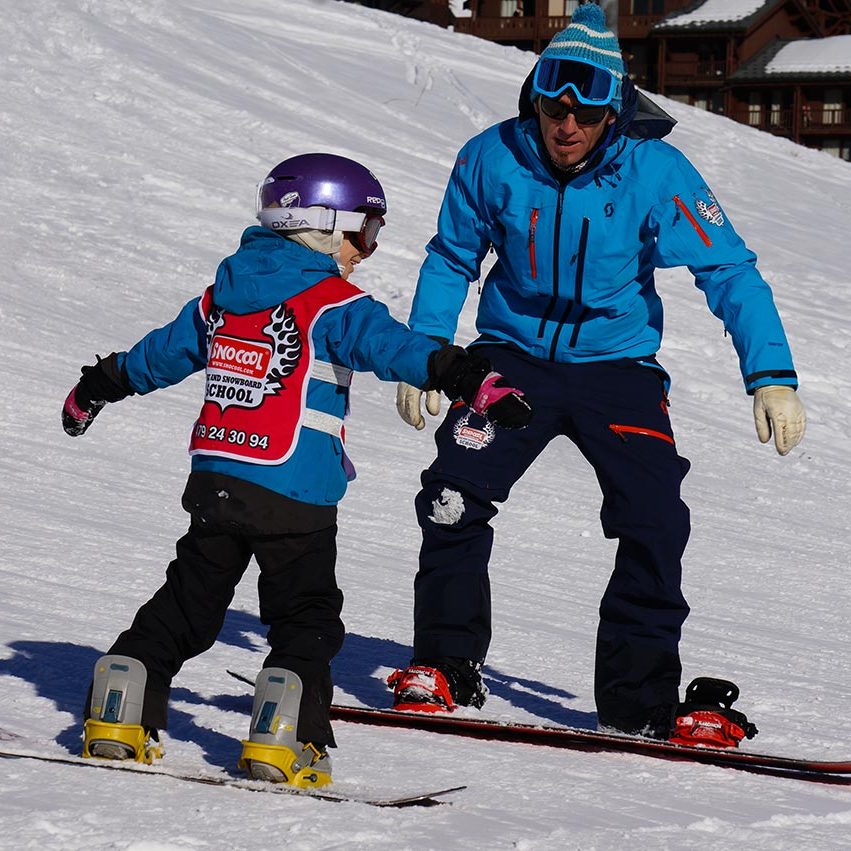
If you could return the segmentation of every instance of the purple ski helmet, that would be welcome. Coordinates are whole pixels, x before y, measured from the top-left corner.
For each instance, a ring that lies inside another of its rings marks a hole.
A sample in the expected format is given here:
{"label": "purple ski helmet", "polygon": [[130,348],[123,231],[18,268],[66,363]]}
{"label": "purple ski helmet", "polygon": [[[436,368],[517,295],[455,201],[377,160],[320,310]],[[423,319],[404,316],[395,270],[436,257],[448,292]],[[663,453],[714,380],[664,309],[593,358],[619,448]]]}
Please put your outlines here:
{"label": "purple ski helmet", "polygon": [[312,153],[293,157],[276,165],[258,187],[257,204],[257,217],[263,225],[326,253],[338,251],[343,232],[351,232],[359,247],[366,256],[375,249],[378,232],[384,223],[383,215],[386,211],[385,195],[381,184],[368,169],[356,161],[334,154]]}
{"label": "purple ski helmet", "polygon": [[320,153],[312,153],[292,157],[276,165],[270,172],[260,189],[259,198],[259,209],[279,207],[303,207],[320,206],[343,211],[384,214],[386,210],[385,194],[380,183],[370,171],[358,162],[339,155]]}

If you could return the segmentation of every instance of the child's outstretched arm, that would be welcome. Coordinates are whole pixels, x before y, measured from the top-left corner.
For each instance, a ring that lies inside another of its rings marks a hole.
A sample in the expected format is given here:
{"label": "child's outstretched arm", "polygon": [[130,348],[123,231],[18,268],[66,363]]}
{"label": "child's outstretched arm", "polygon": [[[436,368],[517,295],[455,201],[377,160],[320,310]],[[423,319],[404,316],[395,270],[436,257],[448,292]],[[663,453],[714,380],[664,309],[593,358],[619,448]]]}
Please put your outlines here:
{"label": "child's outstretched arm", "polygon": [[135,393],[145,394],[155,389],[172,385],[204,367],[206,362],[206,327],[199,309],[199,298],[188,302],[175,319],[166,325],[150,332],[127,352],[113,353],[102,359],[98,356],[96,365],[82,366],[81,377],[66,399],[62,411],[62,428],[71,436],[81,436],[107,402],[115,402]]}
{"label": "child's outstretched arm", "polygon": [[116,352],[102,359],[98,355],[96,364],[83,366],[81,370],[81,378],[68,395],[63,406],[62,415],[62,425],[66,433],[71,436],[78,436],[83,434],[106,403],[118,401],[135,392],[130,385],[125,371],[119,363],[119,357]]}
{"label": "child's outstretched arm", "polygon": [[326,338],[330,349],[346,365],[358,371],[371,371],[383,380],[402,381],[425,390],[439,390],[451,400],[461,399],[473,409],[498,425],[508,428],[521,428],[530,421],[532,410],[522,391],[514,387],[500,374],[492,371],[490,362],[486,358],[457,346],[450,346],[414,331],[391,317],[385,305],[370,298],[363,298],[343,308],[329,312],[329,331]]}

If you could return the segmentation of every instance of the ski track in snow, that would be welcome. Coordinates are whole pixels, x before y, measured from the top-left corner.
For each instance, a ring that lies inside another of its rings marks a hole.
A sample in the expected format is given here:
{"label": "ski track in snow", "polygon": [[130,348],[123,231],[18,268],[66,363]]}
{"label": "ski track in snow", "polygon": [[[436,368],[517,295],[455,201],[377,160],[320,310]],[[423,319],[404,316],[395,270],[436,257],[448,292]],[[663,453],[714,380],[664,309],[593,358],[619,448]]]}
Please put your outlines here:
{"label": "ski track in snow", "polygon": [[[79,749],[79,714],[93,663],[157,586],[187,521],[179,502],[189,463],[184,450],[202,393],[198,375],[170,390],[108,408],[84,438],[70,441],[61,431],[58,411],[83,362],[129,345],[203,290],[252,217],[253,185],[272,164],[316,148],[348,155],[371,166],[387,190],[390,210],[378,254],[358,269],[358,281],[404,320],[455,152],[476,131],[515,112],[518,88],[534,60],[531,55],[354,5],[325,1],[47,0],[38,4],[8,4],[1,19],[0,155],[5,165],[0,196],[3,342],[0,473],[5,497],[0,564],[0,726],[47,752]],[[761,728],[755,749],[825,759],[851,759],[849,582],[851,371],[849,365],[851,166],[701,111],[659,99],[680,122],[671,137],[708,179],[724,211],[756,252],[784,317],[810,418],[806,441],[785,459],[758,443],[732,348],[685,269],[657,275],[667,312],[662,361],[673,375],[672,416],[680,450],[694,465],[683,486],[695,527],[683,570],[691,611],[682,646],[686,680],[699,674],[730,676],[743,688],[739,705]],[[334,765],[340,787],[395,794],[467,783],[450,806],[394,811],[259,795],[19,761],[6,761],[0,783],[1,847],[51,849],[346,848],[684,849],[734,845],[749,849],[847,849],[851,791],[634,756],[579,753],[338,724]],[[565,439],[551,445],[499,512],[492,571],[495,634],[486,670],[488,717],[594,726],[593,651],[598,606],[615,550],[599,531],[599,495],[592,471]],[[434,420],[423,433],[406,428],[395,413],[393,386],[357,376],[347,442],[360,474],[340,510],[339,571],[349,635],[334,668],[340,702],[389,705],[384,678],[410,655],[412,587],[419,538],[412,505],[421,471],[432,459]],[[251,567],[214,649],[187,664],[175,682],[166,757],[172,765],[209,771],[233,768],[247,730],[250,696],[224,670],[257,671],[265,653]],[[474,288],[459,324],[459,341],[474,337]]]}

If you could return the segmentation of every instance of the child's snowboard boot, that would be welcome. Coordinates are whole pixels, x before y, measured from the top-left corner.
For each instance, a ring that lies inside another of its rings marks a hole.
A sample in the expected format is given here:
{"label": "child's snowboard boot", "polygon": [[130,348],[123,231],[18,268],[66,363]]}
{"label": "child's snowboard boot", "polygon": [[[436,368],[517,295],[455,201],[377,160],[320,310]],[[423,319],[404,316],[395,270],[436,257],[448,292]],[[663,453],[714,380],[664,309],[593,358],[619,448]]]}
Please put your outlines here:
{"label": "child's snowboard boot", "polygon": [[331,783],[331,761],[323,744],[303,743],[297,740],[298,718],[303,688],[301,678],[293,672],[282,668],[264,668],[256,679],[249,740],[242,741],[243,749],[238,765],[248,773],[250,777],[302,788],[318,788]]}
{"label": "child's snowboard boot", "polygon": [[147,672],[143,663],[130,657],[115,655],[107,655],[100,658],[95,665],[91,699],[87,719],[84,724],[83,757],[122,760],[129,759],[149,764],[162,756],[162,749],[158,742],[157,731],[141,727],[142,708],[144,700]]}

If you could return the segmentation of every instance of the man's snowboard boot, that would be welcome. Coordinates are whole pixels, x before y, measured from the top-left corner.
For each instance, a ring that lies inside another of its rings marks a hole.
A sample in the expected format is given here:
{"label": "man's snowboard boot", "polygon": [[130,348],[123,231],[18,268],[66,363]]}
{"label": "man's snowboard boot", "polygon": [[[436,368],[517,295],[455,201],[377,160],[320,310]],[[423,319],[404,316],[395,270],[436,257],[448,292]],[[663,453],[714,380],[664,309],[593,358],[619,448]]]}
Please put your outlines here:
{"label": "man's snowboard boot", "polygon": [[737,747],[742,739],[754,737],[758,731],[755,725],[749,722],[744,713],[730,708],[739,696],[739,688],[729,681],[699,676],[686,688],[685,701],[678,706],[675,715],[673,732],[669,740],[677,744],[693,746],[724,747]]}
{"label": "man's snowboard boot", "polygon": [[155,759],[162,757],[162,748],[158,742],[157,731],[141,727],[141,721],[147,675],[146,667],[139,660],[119,655],[107,655],[100,658],[95,665],[91,698],[84,727],[83,757],[122,760],[130,759],[149,764]]}
{"label": "man's snowboard boot", "polygon": [[256,679],[249,739],[242,742],[243,748],[238,766],[246,771],[250,777],[302,788],[319,788],[332,782],[331,761],[323,744],[303,743],[297,740],[298,719],[303,689],[301,678],[293,672],[282,668],[264,668]]}
{"label": "man's snowboard boot", "polygon": [[481,665],[469,660],[451,657],[443,657],[429,660],[414,660],[407,668],[394,671],[387,679],[387,684],[394,690],[394,709],[401,711],[434,712],[452,712],[459,706],[471,706],[481,709],[487,694],[487,689],[483,683],[479,672]]}

